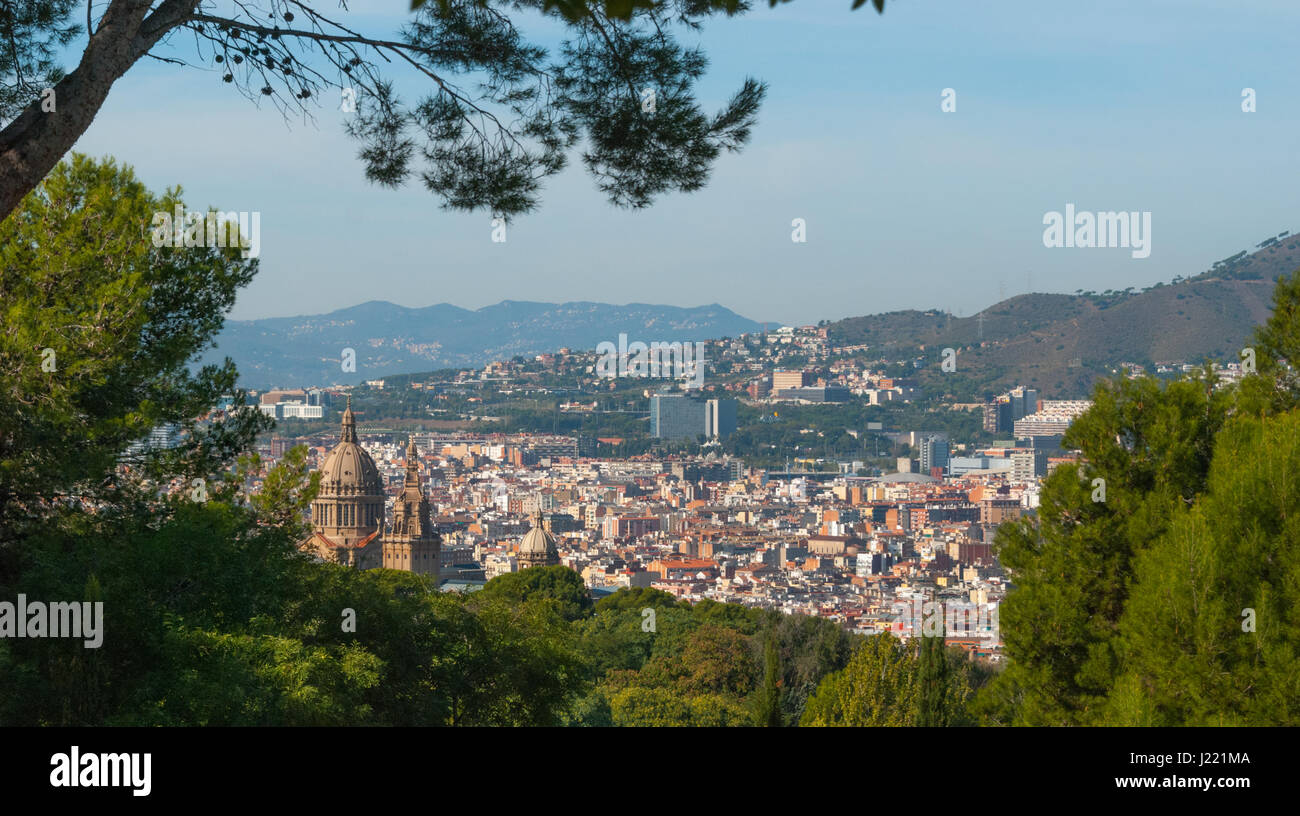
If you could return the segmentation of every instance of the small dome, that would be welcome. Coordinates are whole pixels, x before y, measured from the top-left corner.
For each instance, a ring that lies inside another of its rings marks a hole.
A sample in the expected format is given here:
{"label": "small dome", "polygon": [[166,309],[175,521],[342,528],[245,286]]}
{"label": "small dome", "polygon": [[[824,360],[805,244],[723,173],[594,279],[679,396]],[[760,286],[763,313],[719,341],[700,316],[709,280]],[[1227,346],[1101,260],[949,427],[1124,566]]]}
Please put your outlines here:
{"label": "small dome", "polygon": [[555,537],[543,529],[543,518],[541,512],[537,510],[532,517],[533,526],[523,538],[518,555],[520,568],[539,566],[558,565],[560,560]]}
{"label": "small dome", "polygon": [[520,546],[520,552],[542,555],[557,551],[555,536],[544,529],[542,518],[540,512],[533,515],[533,527],[525,535]]}

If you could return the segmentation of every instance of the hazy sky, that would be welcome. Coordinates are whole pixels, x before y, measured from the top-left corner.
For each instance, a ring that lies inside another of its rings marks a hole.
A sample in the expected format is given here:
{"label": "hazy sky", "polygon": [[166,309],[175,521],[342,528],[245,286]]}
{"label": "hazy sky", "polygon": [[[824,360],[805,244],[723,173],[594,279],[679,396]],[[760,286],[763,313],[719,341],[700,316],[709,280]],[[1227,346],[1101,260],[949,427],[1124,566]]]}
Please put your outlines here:
{"label": "hazy sky", "polygon": [[[1064,4],[1042,0],[890,2],[883,17],[867,7],[851,13],[849,0],[798,0],[772,10],[761,0],[750,15],[717,20],[683,42],[700,42],[713,62],[699,97],[712,111],[750,74],[770,83],[769,95],[748,148],[721,158],[705,191],[663,197],[649,211],[618,211],[597,191],[579,163],[547,184],[541,211],[512,222],[506,243],[491,242],[490,214],[447,213],[417,182],[398,192],[367,184],[335,98],[316,112],[316,123],[286,122],[269,104],[258,108],[220,81],[220,73],[144,60],[120,81],[76,149],[129,162],[152,189],[181,184],[189,206],[261,212],[262,270],[234,307],[236,319],[318,313],[377,298],[417,307],[444,301],[473,309],[504,300],[647,302],[690,306],[717,302],[756,320],[805,323],[904,308],[942,308],[967,316],[1020,292],[1139,287],[1200,270],[1275,233],[1299,229],[1300,82],[1295,49],[1300,3],[1202,0],[1107,0]],[[1043,215],[1071,204],[1085,211],[1151,211],[1151,256],[1136,260],[1126,248],[1044,248]],[[340,17],[367,34],[390,35],[403,21],[409,0],[364,0]],[[791,243],[791,219],[807,221],[807,243]],[[956,90],[956,113],[939,109],[944,88]],[[1242,112],[1242,89],[1256,90],[1257,112]],[[176,51],[192,55],[191,36],[176,34]],[[548,41],[558,29],[550,25],[537,35]]]}

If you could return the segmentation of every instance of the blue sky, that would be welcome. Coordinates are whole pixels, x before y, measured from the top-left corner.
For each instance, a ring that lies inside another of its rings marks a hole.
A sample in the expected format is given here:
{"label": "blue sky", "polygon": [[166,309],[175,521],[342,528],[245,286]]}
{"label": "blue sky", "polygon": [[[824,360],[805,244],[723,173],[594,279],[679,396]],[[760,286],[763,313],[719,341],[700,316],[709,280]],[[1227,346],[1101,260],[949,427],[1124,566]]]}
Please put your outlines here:
{"label": "blue sky", "polygon": [[[242,319],[324,312],[377,298],[415,307],[444,302],[475,309],[502,300],[645,302],[691,306],[717,302],[756,320],[799,323],[907,308],[939,308],[969,316],[1014,293],[1138,287],[1194,273],[1277,232],[1300,229],[1296,204],[1300,159],[1300,80],[1294,48],[1300,3],[1194,0],[974,3],[964,0],[890,3],[882,17],[868,7],[851,13],[848,0],[797,0],[772,10],[761,0],[747,17],[717,20],[683,40],[700,43],[713,61],[699,97],[713,110],[750,74],[770,83],[768,98],[747,149],[721,158],[705,191],[662,197],[649,211],[617,211],[600,194],[578,163],[548,183],[541,210],[512,222],[506,243],[492,243],[489,213],[450,213],[417,184],[395,192],[367,184],[334,100],[316,111],[315,124],[286,120],[268,104],[258,108],[221,82],[219,72],[143,61],[121,80],[76,149],[129,162],[152,189],[181,184],[189,206],[261,211],[261,272],[240,297],[231,316]],[[1135,260],[1128,249],[1044,248],[1043,215],[1071,203],[1079,210],[1152,212],[1151,257]],[[363,0],[338,17],[369,35],[388,35],[402,23],[408,0]],[[807,221],[807,243],[791,243],[791,219]],[[956,90],[957,112],[940,112],[942,89]],[[1242,113],[1241,92],[1256,89],[1257,112]],[[191,55],[191,37],[176,35],[171,47]],[[547,25],[530,29],[545,43],[559,30]]]}

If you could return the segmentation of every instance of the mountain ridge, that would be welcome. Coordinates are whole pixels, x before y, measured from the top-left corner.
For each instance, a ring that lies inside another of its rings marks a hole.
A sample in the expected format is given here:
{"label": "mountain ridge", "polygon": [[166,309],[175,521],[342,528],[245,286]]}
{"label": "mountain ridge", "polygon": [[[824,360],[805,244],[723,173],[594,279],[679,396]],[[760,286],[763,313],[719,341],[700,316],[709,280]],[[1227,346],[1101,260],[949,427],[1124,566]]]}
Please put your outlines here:
{"label": "mountain ridge", "polygon": [[[928,360],[947,347],[958,351],[957,372],[990,390],[1020,385],[1036,386],[1058,397],[1087,396],[1097,378],[1112,376],[1119,363],[1200,363],[1207,359],[1233,362],[1252,341],[1255,327],[1269,318],[1275,279],[1300,269],[1300,237],[1287,232],[1214,264],[1206,272],[1145,288],[1069,294],[1028,293],[1005,299],[972,316],[959,318],[943,312],[910,310],[845,319],[828,324],[828,335],[839,344],[867,343],[875,351],[896,347],[900,352],[920,350]],[[921,369],[921,378],[939,383],[938,364]]]}
{"label": "mountain ridge", "polygon": [[[445,303],[414,308],[376,299],[323,314],[228,321],[201,363],[216,363],[228,356],[239,366],[241,386],[258,389],[309,384],[354,384],[365,380],[414,371],[481,366],[494,360],[552,352],[560,348],[594,349],[601,341],[617,342],[620,332],[647,342],[699,341],[757,331],[763,325],[716,303],[692,307],[636,303],[618,305],[587,301],[556,303],[506,300],[473,310]],[[355,371],[343,370],[345,349],[355,352]]]}
{"label": "mountain ridge", "polygon": [[[1273,281],[1300,268],[1300,236],[1285,232],[1214,264],[1204,272],[1140,290],[1023,294],[1002,300],[967,318],[931,310],[900,310],[823,322],[833,343],[871,345],[870,356],[921,352],[928,358],[947,346],[960,350],[959,371],[988,388],[1033,384],[1059,395],[1086,396],[1096,378],[1110,376],[1119,363],[1193,362],[1234,359],[1270,312]],[[355,384],[366,379],[446,368],[478,367],[495,360],[553,352],[561,348],[591,349],[626,332],[631,340],[672,342],[717,339],[760,330],[763,325],[716,303],[692,307],[640,303],[610,304],[593,301],[548,302],[505,300],[473,310],[444,302],[416,308],[375,299],[324,314],[229,321],[202,362],[218,362],[227,355],[237,361],[243,386],[251,388],[313,384]],[[347,348],[355,350],[356,371],[342,371],[340,359]]]}

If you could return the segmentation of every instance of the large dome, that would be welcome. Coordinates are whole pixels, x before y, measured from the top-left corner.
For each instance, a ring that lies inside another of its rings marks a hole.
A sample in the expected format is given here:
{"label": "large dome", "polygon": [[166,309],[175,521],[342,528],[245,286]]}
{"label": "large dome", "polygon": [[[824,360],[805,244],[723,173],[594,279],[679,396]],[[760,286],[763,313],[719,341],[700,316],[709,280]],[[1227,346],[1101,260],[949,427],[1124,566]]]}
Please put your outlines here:
{"label": "large dome", "polygon": [[382,481],[376,464],[371,456],[356,442],[340,442],[327,456],[320,470],[321,474],[320,494],[324,496],[357,495],[374,495],[383,493]]}
{"label": "large dome", "polygon": [[372,457],[356,440],[355,420],[349,405],[343,416],[343,431],[341,440],[327,456],[320,470],[321,476],[320,493],[321,497],[338,496],[374,496],[383,494],[383,483],[378,469]]}

